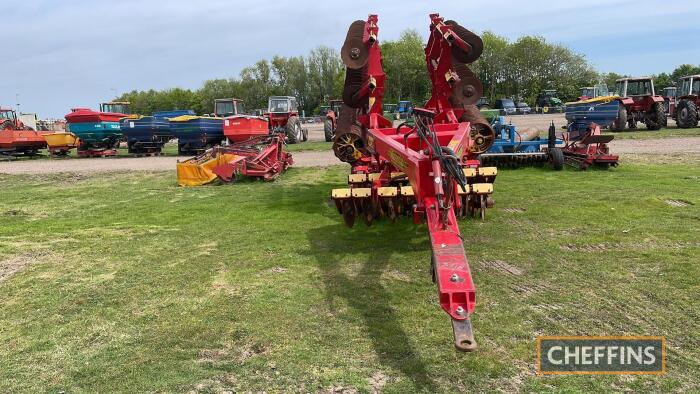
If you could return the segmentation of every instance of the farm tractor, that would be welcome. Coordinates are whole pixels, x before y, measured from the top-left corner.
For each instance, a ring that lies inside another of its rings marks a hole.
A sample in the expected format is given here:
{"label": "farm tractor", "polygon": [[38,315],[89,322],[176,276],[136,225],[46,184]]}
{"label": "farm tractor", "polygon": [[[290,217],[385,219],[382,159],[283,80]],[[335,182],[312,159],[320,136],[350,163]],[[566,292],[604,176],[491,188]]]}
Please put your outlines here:
{"label": "farm tractor", "polygon": [[549,90],[544,90],[539,94],[536,102],[537,106],[543,114],[544,113],[555,112],[554,108],[558,108],[562,106],[562,102],[557,96],[557,91],[552,89],[547,89]]}
{"label": "farm tractor", "polygon": [[296,98],[289,96],[271,96],[268,101],[269,123],[270,131],[274,134],[281,133],[285,134],[288,143],[293,144],[308,140],[308,130],[301,126]]}
{"label": "farm tractor", "polygon": [[366,21],[358,20],[350,25],[341,53],[341,58],[346,68],[343,101],[349,110],[341,112],[332,149],[338,159],[351,165],[346,187],[332,190],[331,196],[346,225],[353,226],[357,217],[367,225],[383,217],[393,221],[403,215],[411,217],[416,224],[426,223],[431,247],[431,275],[437,286],[440,306],[451,318],[455,347],[461,351],[470,351],[476,348],[470,317],[476,306],[476,293],[464,247],[472,237],[460,235],[457,217],[479,216],[483,219],[487,208],[493,205],[492,195],[497,168],[480,166],[478,155],[488,150],[495,140],[494,131],[475,105],[483,93],[482,84],[468,66],[479,58],[483,50],[483,43],[480,37],[451,20],[445,21],[437,13],[430,16],[430,33],[425,51],[427,69],[432,83],[432,95],[422,108],[413,108],[414,124],[403,123],[396,127],[382,115],[386,76],[383,70],[377,15],[370,15]]}
{"label": "farm tractor", "polygon": [[0,107],[0,157],[7,158],[11,158],[16,155],[21,155],[32,156],[37,154],[40,149],[46,148],[46,140],[42,135],[23,124],[14,110]]}
{"label": "farm tractor", "polygon": [[653,79],[646,77],[638,77],[636,78],[623,78],[616,81],[616,94],[619,96],[618,101],[622,104],[619,106],[617,119],[613,126],[613,131],[620,131],[624,130],[626,126],[632,129],[636,129],[638,122],[645,123],[648,130],[658,130],[666,124],[666,116],[663,105],[664,99],[660,96],[656,96],[654,88]]}
{"label": "farm tractor", "polygon": [[114,102],[100,103],[100,112],[111,113],[115,113],[128,115],[131,114],[130,106],[130,102],[121,101],[112,101]]}
{"label": "farm tractor", "polygon": [[677,86],[670,86],[666,87],[662,90],[662,96],[664,100],[664,110],[668,117],[671,115],[671,108],[676,106],[676,98]]}
{"label": "farm tractor", "polygon": [[700,75],[693,75],[681,78],[675,100],[670,106],[670,113],[673,119],[675,119],[679,128],[690,128],[697,127],[698,123],[698,108],[700,108]]}
{"label": "farm tractor", "polygon": [[580,88],[580,95],[578,99],[580,101],[587,100],[593,98],[607,96],[610,94],[608,88],[605,84],[600,84],[590,87],[584,87]]}
{"label": "farm tractor", "polygon": [[342,100],[330,100],[325,112],[324,129],[325,142],[331,142],[335,134],[337,126],[337,119],[340,113],[341,108],[342,104]]}

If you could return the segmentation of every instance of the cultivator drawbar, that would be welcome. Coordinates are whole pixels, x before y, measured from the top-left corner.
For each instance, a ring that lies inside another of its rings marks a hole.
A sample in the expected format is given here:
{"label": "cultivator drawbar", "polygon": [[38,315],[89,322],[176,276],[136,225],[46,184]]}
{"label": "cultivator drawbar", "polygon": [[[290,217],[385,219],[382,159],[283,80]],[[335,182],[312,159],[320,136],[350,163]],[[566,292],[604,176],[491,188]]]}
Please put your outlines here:
{"label": "cultivator drawbar", "polygon": [[426,61],[432,84],[432,96],[423,108],[414,108],[415,126],[403,123],[396,127],[382,115],[385,76],[382,67],[376,15],[370,15],[367,21],[356,21],[350,27],[340,55],[347,68],[343,97],[344,105],[341,111],[333,147],[336,157],[352,166],[347,188],[332,190],[332,197],[347,225],[352,226],[358,216],[368,225],[380,217],[386,217],[393,221],[402,214],[411,215],[416,223],[427,223],[432,249],[431,263],[433,280],[437,283],[440,305],[451,317],[457,350],[468,351],[476,348],[470,317],[475,307],[475,290],[457,222],[457,216],[479,216],[483,219],[487,208],[493,205],[491,196],[497,172],[496,167],[481,167],[476,157],[490,148],[494,140],[494,131],[474,106],[482,94],[482,85],[465,64],[475,61],[481,54],[483,43],[478,36],[452,21],[445,21],[434,13],[430,18],[430,36],[425,51]]}

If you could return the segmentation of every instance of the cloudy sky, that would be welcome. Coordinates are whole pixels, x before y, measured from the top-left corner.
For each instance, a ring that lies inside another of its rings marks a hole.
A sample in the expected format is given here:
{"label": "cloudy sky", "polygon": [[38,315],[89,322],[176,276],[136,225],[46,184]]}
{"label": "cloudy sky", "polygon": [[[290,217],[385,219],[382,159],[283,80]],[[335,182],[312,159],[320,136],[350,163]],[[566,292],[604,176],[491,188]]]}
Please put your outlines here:
{"label": "cloudy sky", "polygon": [[319,45],[326,45],[339,49],[348,26],[354,19],[365,19],[368,13],[378,13],[380,20],[380,39],[396,39],[404,29],[415,28],[426,36],[429,12],[437,12],[477,32],[489,30],[512,39],[527,34],[541,35],[550,41],[564,44],[587,57],[598,70],[638,75],[672,71],[678,65],[684,63],[700,64],[700,26],[697,21],[700,10],[700,1],[696,0],[516,1],[474,1],[422,0],[380,1],[356,0],[341,2],[327,0],[261,1],[209,0],[111,0],[0,0],[2,15],[3,59],[0,80],[0,105],[14,107],[18,98],[22,112],[36,112],[42,117],[62,117],[74,106],[96,107],[98,103],[133,89],[180,87],[197,89],[205,79],[237,76],[242,67],[275,55],[300,55]]}

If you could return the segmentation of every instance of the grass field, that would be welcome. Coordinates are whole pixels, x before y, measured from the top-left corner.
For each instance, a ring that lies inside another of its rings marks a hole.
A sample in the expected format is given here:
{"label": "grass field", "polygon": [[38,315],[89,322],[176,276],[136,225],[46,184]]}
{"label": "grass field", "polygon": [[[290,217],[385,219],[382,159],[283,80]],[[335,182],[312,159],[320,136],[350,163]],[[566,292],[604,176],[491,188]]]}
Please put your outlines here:
{"label": "grass field", "polygon": [[[330,189],[343,184],[344,168],[290,170],[275,183],[243,182],[234,185],[185,188],[175,186],[175,172],[84,175],[0,176],[0,344],[0,392],[219,392],[223,390],[282,392],[491,392],[495,391],[618,392],[690,392],[700,390],[700,307],[700,160],[694,159],[662,166],[626,162],[612,171],[554,172],[544,169],[502,170],[496,183],[495,205],[484,222],[465,220],[461,226],[477,289],[477,309],[473,319],[479,349],[470,355],[454,352],[449,317],[439,309],[429,270],[429,245],[425,229],[406,220],[347,229],[328,199]],[[666,335],[668,342],[668,374],[664,376],[579,376],[543,377],[535,376],[535,338],[539,335],[580,335]],[[682,200],[678,207],[666,200]]]}
{"label": "grass field", "polygon": [[610,134],[615,136],[615,139],[649,139],[664,138],[687,137],[700,137],[700,128],[684,129],[677,128],[673,126],[656,131],[651,131],[646,129],[643,124],[635,131],[631,131],[627,130],[622,132],[612,132],[604,129],[603,134]]}

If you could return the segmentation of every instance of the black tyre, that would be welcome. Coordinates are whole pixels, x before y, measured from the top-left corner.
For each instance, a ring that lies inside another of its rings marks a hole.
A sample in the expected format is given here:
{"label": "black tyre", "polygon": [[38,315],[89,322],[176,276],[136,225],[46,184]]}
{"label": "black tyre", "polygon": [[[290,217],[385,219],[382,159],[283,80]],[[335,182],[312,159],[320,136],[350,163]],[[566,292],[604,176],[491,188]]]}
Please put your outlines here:
{"label": "black tyre", "polygon": [[309,141],[308,140],[308,129],[304,129],[306,128],[302,129],[303,137],[303,142]]}
{"label": "black tyre", "polygon": [[0,124],[0,130],[13,130],[14,128],[13,124],[11,121],[7,120],[1,123]]}
{"label": "black tyre", "polygon": [[298,117],[294,116],[295,117],[290,117],[287,123],[286,128],[286,132],[287,142],[290,144],[295,144],[301,141],[303,137]]}
{"label": "black tyre", "polygon": [[331,142],[334,136],[332,124],[332,120],[330,119],[326,119],[324,123],[324,131],[325,141],[327,142]]}
{"label": "black tyre", "polygon": [[562,150],[559,148],[553,148],[549,150],[549,160],[550,164],[554,170],[559,171],[563,169],[564,165],[564,156]]}
{"label": "black tyre", "polygon": [[624,105],[620,104],[620,106],[618,110],[618,115],[613,125],[612,130],[617,132],[622,131],[625,129],[625,125],[627,124],[627,111]]}
{"label": "black tyre", "polygon": [[663,124],[663,121],[666,115],[663,109],[663,103],[655,103],[650,111],[647,115],[646,126],[648,130],[659,130]]}
{"label": "black tyre", "polygon": [[679,128],[692,128],[697,126],[698,122],[698,109],[694,102],[686,100],[681,100],[678,104],[676,112],[676,122]]}

